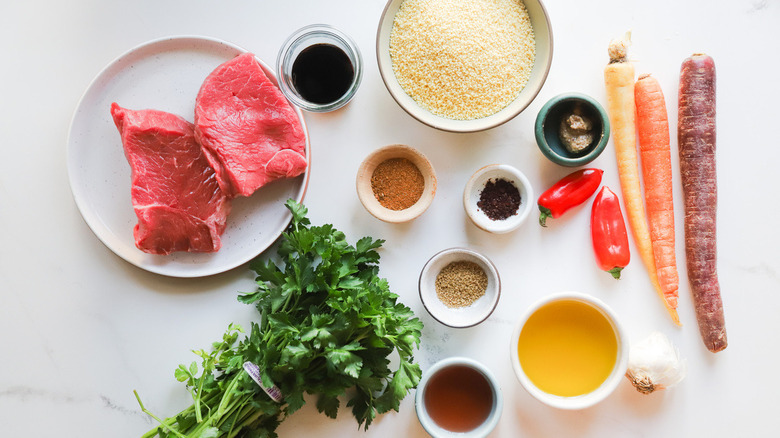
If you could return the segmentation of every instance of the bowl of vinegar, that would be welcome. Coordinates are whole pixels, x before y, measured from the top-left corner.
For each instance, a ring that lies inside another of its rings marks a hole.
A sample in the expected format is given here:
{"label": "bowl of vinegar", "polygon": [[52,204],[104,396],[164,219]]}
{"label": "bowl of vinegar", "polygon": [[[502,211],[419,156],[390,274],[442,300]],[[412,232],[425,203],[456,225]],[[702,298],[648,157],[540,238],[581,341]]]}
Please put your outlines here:
{"label": "bowl of vinegar", "polygon": [[486,366],[475,360],[464,357],[451,357],[439,361],[423,374],[415,396],[415,408],[419,421],[428,434],[435,438],[481,438],[487,436],[497,425],[503,409],[503,400],[498,380]]}
{"label": "bowl of vinegar", "polygon": [[589,407],[601,401],[614,391],[626,372],[628,360],[628,339],[613,311],[601,301],[589,295],[575,292],[566,292],[552,295],[536,302],[525,312],[516,325],[510,344],[510,355],[514,371],[521,384],[533,397],[550,406],[562,409],[581,409]]}

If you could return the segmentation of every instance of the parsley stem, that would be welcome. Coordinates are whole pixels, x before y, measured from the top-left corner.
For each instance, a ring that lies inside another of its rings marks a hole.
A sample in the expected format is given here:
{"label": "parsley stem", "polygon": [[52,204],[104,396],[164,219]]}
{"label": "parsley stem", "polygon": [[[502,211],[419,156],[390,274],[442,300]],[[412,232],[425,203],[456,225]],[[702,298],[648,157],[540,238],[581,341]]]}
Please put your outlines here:
{"label": "parsley stem", "polygon": [[[182,438],[187,438],[177,431],[170,428],[168,422],[162,420],[146,409],[141,400],[139,395],[136,390],[133,391],[142,411],[160,423],[161,427],[173,433]],[[152,437],[158,434],[157,432],[158,428],[153,429],[153,430],[142,436],[142,438],[148,437]],[[148,435],[153,432],[155,434]]]}
{"label": "parsley stem", "polygon": [[[145,408],[136,394],[141,409],[160,424],[142,438],[236,438],[245,436],[272,437],[279,423],[306,403],[305,394],[319,396],[317,408],[328,416],[335,417],[340,398],[353,388],[347,403],[359,425],[367,428],[378,414],[398,409],[401,400],[419,381],[421,374],[419,366],[413,363],[412,351],[419,342],[422,324],[410,309],[397,302],[398,296],[391,292],[387,281],[378,277],[379,254],[375,251],[385,241],[364,237],[354,246],[347,243],[345,235],[330,225],[310,226],[306,208],[290,199],[286,204],[293,217],[277,248],[276,255],[281,261],[255,259],[249,266],[257,275],[257,291],[238,297],[241,302],[256,306],[260,316],[259,322],[253,322],[249,333],[236,345],[241,328],[231,324],[220,342],[213,343],[211,354],[201,350],[192,351],[203,359],[201,376],[196,377],[196,366],[179,365],[175,377],[186,385],[193,398],[192,404],[178,414],[161,421]],[[283,403],[275,402],[249,378],[241,366],[247,360],[264,368],[263,375],[281,389],[285,398]],[[395,351],[400,357],[399,369],[391,370],[389,355]]]}

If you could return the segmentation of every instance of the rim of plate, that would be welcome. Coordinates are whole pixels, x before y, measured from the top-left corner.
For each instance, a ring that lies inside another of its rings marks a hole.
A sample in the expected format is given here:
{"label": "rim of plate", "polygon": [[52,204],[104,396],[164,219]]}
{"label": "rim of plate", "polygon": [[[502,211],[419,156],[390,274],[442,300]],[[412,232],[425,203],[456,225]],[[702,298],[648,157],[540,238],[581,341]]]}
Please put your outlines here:
{"label": "rim of plate", "polygon": [[[122,250],[117,242],[98,230],[108,229],[97,216],[86,205],[86,195],[76,176],[73,152],[73,143],[74,127],[80,111],[91,91],[119,62],[139,51],[152,46],[174,41],[187,42],[185,41],[202,42],[224,46],[242,53],[250,52],[245,48],[218,38],[198,35],[183,34],[160,37],[133,46],[111,60],[93,77],[81,95],[70,119],[66,142],[66,168],[72,197],[82,218],[95,236],[113,253],[127,262],[139,268],[156,274],[178,278],[192,278],[205,277],[226,272],[246,263],[264,251],[276,241],[286,227],[282,228],[270,244],[248,257],[238,257],[230,263],[221,264],[207,270],[199,270],[195,269],[191,272],[180,272],[172,273],[166,270],[166,265],[149,265],[132,258]],[[295,198],[300,204],[305,197],[310,179],[311,161],[310,140],[307,126],[301,109],[290,103],[300,122],[305,135],[305,146],[307,167]],[[255,58],[261,66],[270,80],[278,87],[278,79],[271,67],[255,55]],[[285,211],[287,218],[284,222],[288,224],[292,217],[291,212]]]}

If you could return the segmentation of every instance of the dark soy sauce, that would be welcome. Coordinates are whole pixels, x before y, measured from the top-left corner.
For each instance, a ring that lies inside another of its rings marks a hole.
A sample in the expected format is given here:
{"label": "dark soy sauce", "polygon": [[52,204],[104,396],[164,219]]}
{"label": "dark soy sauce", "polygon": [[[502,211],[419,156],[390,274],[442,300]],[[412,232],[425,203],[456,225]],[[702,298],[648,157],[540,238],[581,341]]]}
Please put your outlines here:
{"label": "dark soy sauce", "polygon": [[353,81],[355,73],[353,65],[348,55],[340,48],[331,44],[319,43],[306,48],[298,55],[293,64],[291,73],[293,85],[303,99],[316,104],[328,104],[336,101],[346,93]]}

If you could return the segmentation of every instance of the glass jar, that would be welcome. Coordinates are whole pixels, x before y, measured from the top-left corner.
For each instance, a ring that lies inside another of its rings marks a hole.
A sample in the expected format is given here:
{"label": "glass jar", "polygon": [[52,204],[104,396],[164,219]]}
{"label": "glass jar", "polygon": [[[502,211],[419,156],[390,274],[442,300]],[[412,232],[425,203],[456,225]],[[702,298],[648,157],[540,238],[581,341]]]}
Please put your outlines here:
{"label": "glass jar", "polygon": [[[331,26],[323,24],[305,26],[292,34],[285,42],[280,50],[277,61],[277,72],[281,91],[289,101],[301,109],[313,112],[327,112],[341,108],[353,98],[361,82],[363,70],[362,59],[357,46],[349,36]],[[351,67],[351,77],[339,77],[349,73],[337,72],[335,76],[333,71],[341,62],[346,67],[347,60]],[[300,81],[305,79],[309,84],[313,80],[315,84],[314,92]],[[312,49],[321,51],[315,55]],[[329,93],[338,93],[330,98]],[[329,85],[329,81],[340,82]],[[332,85],[333,89],[326,89]],[[321,98],[327,98],[325,102]]]}

